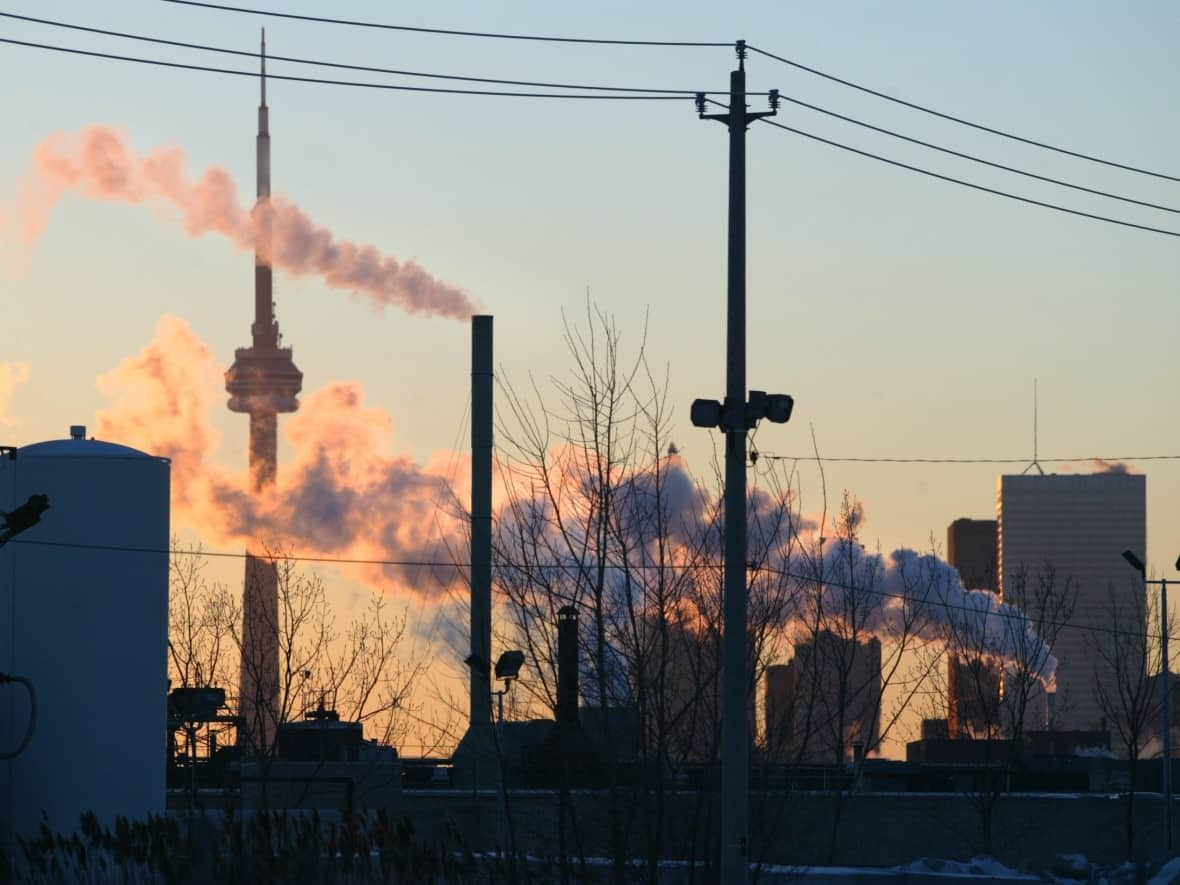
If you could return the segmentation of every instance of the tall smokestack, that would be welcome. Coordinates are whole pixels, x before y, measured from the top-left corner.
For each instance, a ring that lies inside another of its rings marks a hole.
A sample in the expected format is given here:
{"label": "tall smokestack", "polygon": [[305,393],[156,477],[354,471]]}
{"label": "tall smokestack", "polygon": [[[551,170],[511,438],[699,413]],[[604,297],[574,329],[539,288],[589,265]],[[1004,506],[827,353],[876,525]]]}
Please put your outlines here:
{"label": "tall smokestack", "polygon": [[[254,320],[251,326],[252,346],[236,350],[234,363],[225,375],[229,410],[249,414],[249,463],[252,490],[258,494],[274,483],[277,469],[277,414],[296,411],[303,376],[293,362],[291,348],[280,348],[281,338],[274,310],[272,269],[269,262],[269,231],[264,226],[259,230],[255,260]],[[247,550],[243,596],[242,658],[240,676],[239,713],[242,720],[239,741],[261,752],[270,750],[279,713],[278,606],[278,578],[275,564],[255,554]],[[263,206],[270,198],[270,138],[265,76],[265,31],[261,39],[261,82],[256,149],[258,206]],[[266,213],[259,213],[265,225]]]}
{"label": "tall smokestack", "polygon": [[571,604],[561,608],[558,613],[558,674],[557,701],[555,714],[558,725],[578,725],[579,673],[578,622],[577,610]]}
{"label": "tall smokestack", "polygon": [[472,318],[472,426],[471,435],[472,457],[470,621],[470,728],[490,722],[491,712],[490,671],[491,645],[491,557],[493,402],[493,316],[481,315]]}
{"label": "tall smokestack", "polygon": [[453,755],[453,778],[456,786],[486,787],[500,783],[500,761],[492,731],[491,680],[491,559],[493,406],[493,316],[479,315],[472,317],[472,365],[471,369],[472,425],[470,595],[470,654],[465,662],[470,670],[469,726]]}

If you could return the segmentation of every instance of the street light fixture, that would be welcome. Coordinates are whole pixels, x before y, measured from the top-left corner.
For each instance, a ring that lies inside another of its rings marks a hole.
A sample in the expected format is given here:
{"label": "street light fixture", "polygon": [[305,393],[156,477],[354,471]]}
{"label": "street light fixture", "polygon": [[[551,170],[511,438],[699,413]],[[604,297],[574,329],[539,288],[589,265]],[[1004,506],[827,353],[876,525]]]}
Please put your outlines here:
{"label": "street light fixture", "polygon": [[[1165,810],[1165,844],[1167,856],[1172,856],[1172,792],[1171,701],[1167,591],[1167,579],[1148,580],[1145,562],[1131,550],[1123,550],[1122,558],[1141,575],[1145,592],[1147,585],[1156,584],[1160,587],[1161,692],[1162,740],[1162,782]],[[1180,571],[1180,556],[1175,567]]]}
{"label": "street light fixture", "polygon": [[497,696],[498,704],[497,726],[502,725],[504,713],[503,709],[504,697],[510,689],[511,683],[519,678],[519,674],[525,660],[525,654],[518,650],[510,650],[502,653],[495,664],[495,677],[503,682],[503,688],[493,693]]}
{"label": "street light fixture", "polygon": [[10,512],[4,513],[0,511],[0,547],[12,538],[35,525],[39,522],[42,515],[50,507],[48,495],[43,494],[35,494],[30,496],[26,502]]}

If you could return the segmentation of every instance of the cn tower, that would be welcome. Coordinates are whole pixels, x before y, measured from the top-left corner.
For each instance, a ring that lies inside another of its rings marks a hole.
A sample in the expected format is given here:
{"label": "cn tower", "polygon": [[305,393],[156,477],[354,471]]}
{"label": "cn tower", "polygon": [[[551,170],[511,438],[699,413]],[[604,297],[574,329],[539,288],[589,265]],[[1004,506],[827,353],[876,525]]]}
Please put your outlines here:
{"label": "cn tower", "polygon": [[[263,28],[261,44],[261,92],[256,143],[257,182],[254,311],[251,346],[235,350],[235,362],[225,374],[229,410],[249,415],[249,467],[252,491],[256,496],[275,483],[277,460],[277,415],[297,411],[303,376],[293,361],[291,348],[283,348],[273,301],[273,275],[270,263],[269,221],[266,211],[270,195],[270,141],[266,98],[265,33]],[[263,753],[270,749],[279,715],[280,694],[278,648],[278,574],[273,562],[258,545],[247,551],[243,595],[242,655],[239,702],[239,742]]]}

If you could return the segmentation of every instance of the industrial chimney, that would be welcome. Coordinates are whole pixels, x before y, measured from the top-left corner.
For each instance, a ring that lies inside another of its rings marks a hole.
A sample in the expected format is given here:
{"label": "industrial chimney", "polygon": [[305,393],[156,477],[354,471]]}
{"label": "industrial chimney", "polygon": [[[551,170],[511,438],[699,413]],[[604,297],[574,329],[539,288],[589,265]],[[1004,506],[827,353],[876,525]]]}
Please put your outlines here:
{"label": "industrial chimney", "polygon": [[491,726],[491,547],[492,501],[493,391],[493,316],[472,316],[472,353],[471,376],[472,415],[471,438],[471,504],[470,601],[469,606],[470,652],[465,662],[469,670],[469,721],[467,731],[456,749],[453,759],[453,777],[457,786],[493,785],[499,781],[499,762]]}
{"label": "industrial chimney", "polygon": [[558,678],[556,712],[556,720],[559,726],[578,725],[579,677],[578,623],[577,611],[571,604],[561,608],[558,613]]}

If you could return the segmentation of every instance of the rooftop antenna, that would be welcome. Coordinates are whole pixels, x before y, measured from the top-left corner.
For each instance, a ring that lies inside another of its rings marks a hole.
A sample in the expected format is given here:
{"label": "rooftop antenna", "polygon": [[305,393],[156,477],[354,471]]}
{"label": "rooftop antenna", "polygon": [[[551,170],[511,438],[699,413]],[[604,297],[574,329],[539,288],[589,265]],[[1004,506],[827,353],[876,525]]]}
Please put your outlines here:
{"label": "rooftop antenna", "polygon": [[1034,404],[1033,427],[1033,439],[1034,445],[1033,460],[1031,464],[1026,467],[1022,474],[1026,474],[1035,467],[1038,473],[1043,476],[1044,471],[1039,463],[1038,456],[1038,380],[1034,377]]}

